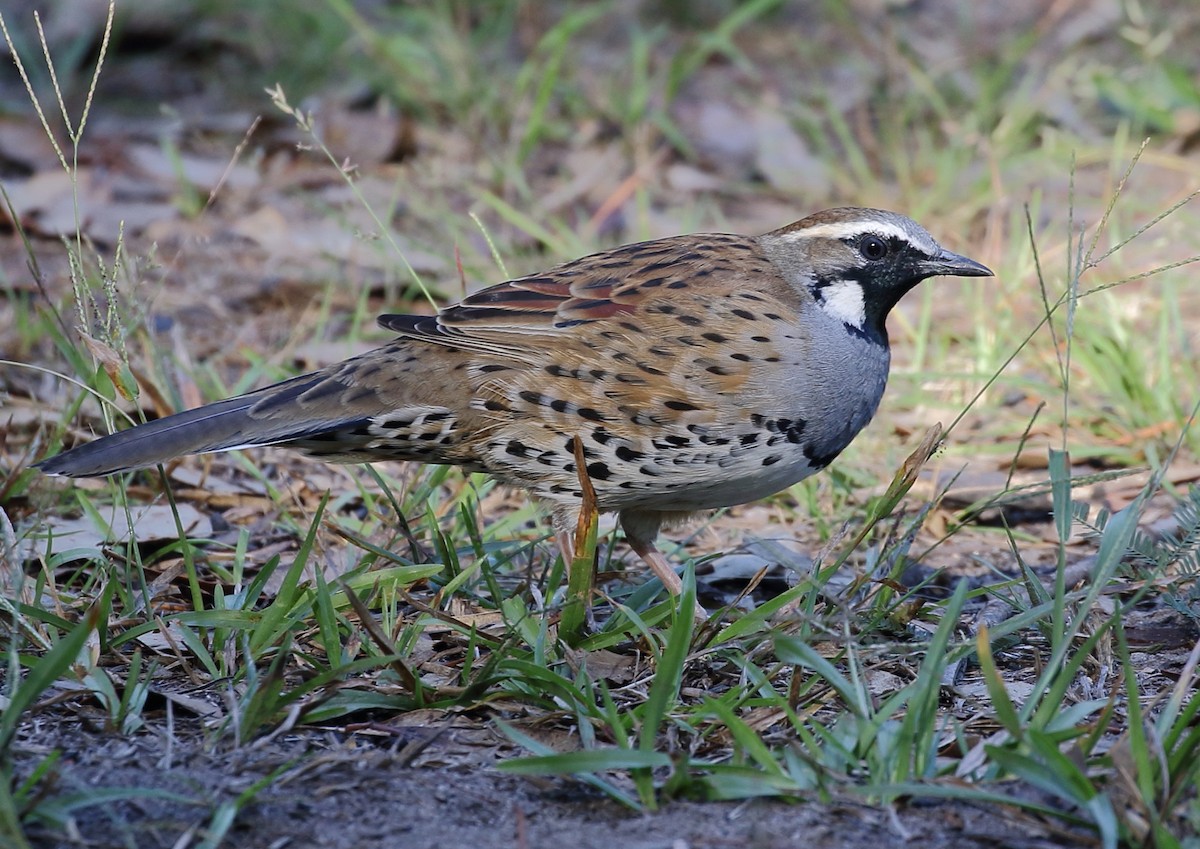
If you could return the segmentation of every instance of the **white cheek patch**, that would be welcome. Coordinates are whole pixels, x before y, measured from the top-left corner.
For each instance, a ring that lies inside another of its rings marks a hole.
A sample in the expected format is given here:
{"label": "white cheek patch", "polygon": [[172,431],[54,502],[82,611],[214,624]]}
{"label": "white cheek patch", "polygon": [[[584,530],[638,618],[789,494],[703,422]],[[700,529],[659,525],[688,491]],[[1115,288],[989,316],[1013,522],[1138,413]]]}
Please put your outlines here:
{"label": "white cheek patch", "polygon": [[823,287],[817,294],[819,306],[829,315],[859,330],[863,329],[865,322],[865,303],[862,285],[854,281],[839,281]]}

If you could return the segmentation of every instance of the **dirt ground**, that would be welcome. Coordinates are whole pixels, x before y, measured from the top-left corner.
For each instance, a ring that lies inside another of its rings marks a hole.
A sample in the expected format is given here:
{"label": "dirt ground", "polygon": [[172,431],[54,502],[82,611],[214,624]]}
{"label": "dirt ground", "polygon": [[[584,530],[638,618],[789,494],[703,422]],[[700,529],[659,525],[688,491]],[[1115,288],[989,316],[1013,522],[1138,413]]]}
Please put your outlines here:
{"label": "dirt ground", "polygon": [[183,796],[178,802],[149,796],[82,809],[75,812],[76,841],[32,832],[36,847],[172,847],[186,835],[201,842],[215,812],[257,781],[279,770],[283,774],[242,809],[221,845],[241,849],[269,847],[340,849],[373,846],[413,849],[513,849],[564,846],[586,849],[680,849],[712,847],[775,849],[808,845],[849,849],[912,844],[937,849],[983,849],[1090,846],[1096,842],[1012,809],[937,801],[898,802],[892,810],[844,799],[830,803],[757,799],[733,802],[671,801],[655,814],[637,814],[570,778],[533,778],[504,774],[491,767],[499,743],[488,730],[464,724],[428,740],[428,732],[375,739],[318,732],[291,734],[231,751],[208,750],[183,726],[168,746],[163,729],[130,737],[112,737],[63,726],[27,736],[32,749],[61,748],[59,791],[86,795],[89,788],[140,788]]}

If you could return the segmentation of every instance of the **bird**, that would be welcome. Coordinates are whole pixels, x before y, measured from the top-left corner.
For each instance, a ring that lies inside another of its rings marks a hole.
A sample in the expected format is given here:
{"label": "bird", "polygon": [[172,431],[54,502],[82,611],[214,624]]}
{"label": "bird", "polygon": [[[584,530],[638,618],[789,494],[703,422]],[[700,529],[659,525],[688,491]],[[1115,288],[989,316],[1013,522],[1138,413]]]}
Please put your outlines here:
{"label": "bird", "polygon": [[482,289],[430,316],[390,314],[377,319],[396,338],[366,353],[243,395],[161,418],[79,445],[37,464],[43,473],[72,477],[107,476],[185,455],[278,445],[330,462],[397,460],[456,465],[526,491],[549,507],[558,543],[568,564],[586,477],[600,513],[616,513],[628,544],[673,595],[682,592],[681,578],[655,543],[660,531],[700,513],[756,500],[780,491],[827,467],[877,413],[891,366],[886,317],[904,295],[928,277],[992,277],[986,265],[942,248],[923,227],[902,214],[873,208],[830,208],[759,236],[714,233],[685,235],[623,245]]}

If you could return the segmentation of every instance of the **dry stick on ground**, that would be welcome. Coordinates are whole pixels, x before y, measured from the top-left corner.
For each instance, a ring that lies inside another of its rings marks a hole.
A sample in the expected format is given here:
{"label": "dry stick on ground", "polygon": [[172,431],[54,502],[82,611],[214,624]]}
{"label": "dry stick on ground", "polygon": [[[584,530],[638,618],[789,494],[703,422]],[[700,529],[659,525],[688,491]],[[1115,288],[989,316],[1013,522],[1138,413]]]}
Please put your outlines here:
{"label": "dry stick on ground", "polygon": [[341,581],[341,587],[361,624],[378,647],[392,658],[388,664],[398,676],[403,686],[418,700],[422,700],[422,691],[416,675],[400,658],[396,647],[379,626],[367,605],[360,599],[347,582]]}

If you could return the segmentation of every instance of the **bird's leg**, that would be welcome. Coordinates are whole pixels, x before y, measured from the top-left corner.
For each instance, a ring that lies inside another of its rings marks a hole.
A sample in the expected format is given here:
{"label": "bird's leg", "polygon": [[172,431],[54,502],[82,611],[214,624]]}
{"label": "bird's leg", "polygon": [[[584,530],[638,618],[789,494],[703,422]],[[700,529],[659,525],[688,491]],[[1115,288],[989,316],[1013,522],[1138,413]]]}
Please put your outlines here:
{"label": "bird's leg", "polygon": [[578,525],[578,517],[569,509],[555,509],[552,516],[552,521],[556,543],[568,574],[569,575],[574,563],[576,551],[576,537]]}
{"label": "bird's leg", "polygon": [[627,539],[631,547],[661,581],[670,594],[678,597],[682,591],[682,583],[681,579],[663,553],[651,542],[631,537],[627,535]]}
{"label": "bird's leg", "polygon": [[[662,552],[653,543],[666,516],[658,512],[625,510],[619,514],[620,522],[630,546],[661,581],[670,594],[677,597],[682,593],[682,582],[680,577]],[[697,601],[694,613],[696,619],[707,619],[708,613]]]}
{"label": "bird's leg", "polygon": [[569,569],[574,560],[574,534],[572,530],[556,527],[555,532],[555,540],[562,558],[565,566]]}

